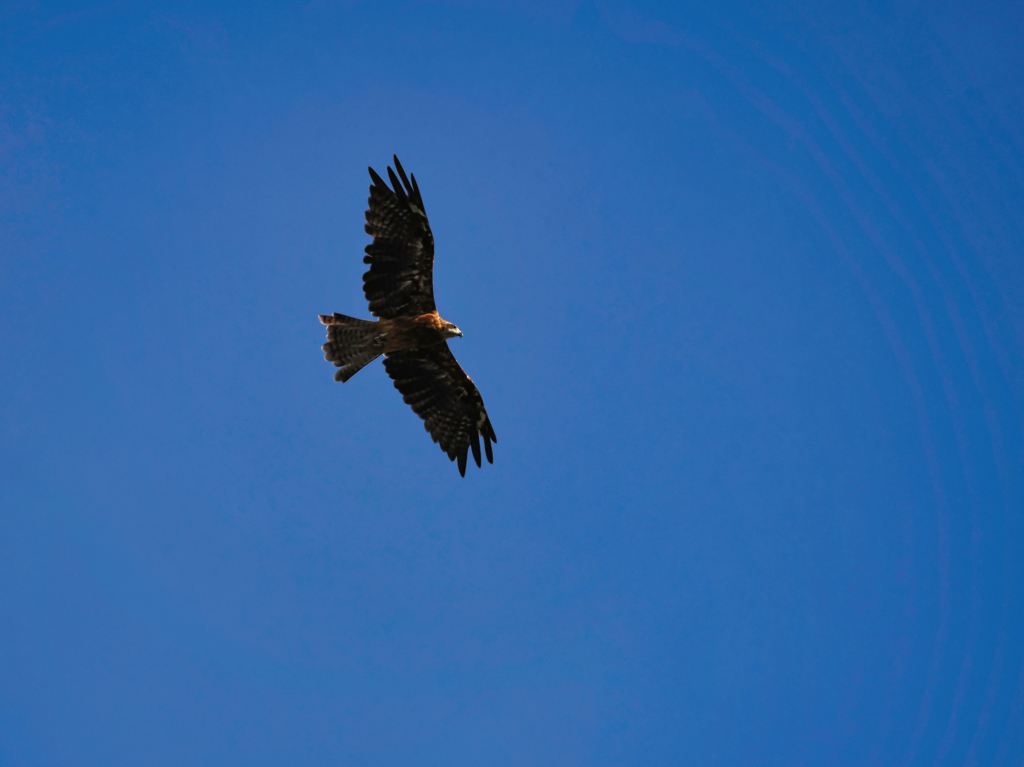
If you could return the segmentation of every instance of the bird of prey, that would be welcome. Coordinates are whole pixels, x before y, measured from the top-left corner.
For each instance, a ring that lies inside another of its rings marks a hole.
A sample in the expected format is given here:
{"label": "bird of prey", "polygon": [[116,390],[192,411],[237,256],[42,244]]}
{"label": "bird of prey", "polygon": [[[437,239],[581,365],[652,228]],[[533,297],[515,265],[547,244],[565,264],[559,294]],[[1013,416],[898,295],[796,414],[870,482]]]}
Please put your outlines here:
{"label": "bird of prey", "polygon": [[464,335],[459,328],[439,316],[434,301],[432,280],[434,241],[414,174],[410,180],[394,155],[395,172],[388,166],[391,189],[372,168],[365,231],[374,238],[365,248],[364,262],[371,267],[363,274],[364,292],[375,321],[357,319],[339,313],[318,316],[327,329],[327,342],[322,347],[326,359],[339,368],[334,379],[345,383],[367,364],[383,354],[385,370],[404,399],[424,421],[425,428],[464,475],[470,448],[478,468],[481,464],[480,436],[489,463],[494,463],[491,443],[497,440],[477,387],[457,362],[446,341]]}

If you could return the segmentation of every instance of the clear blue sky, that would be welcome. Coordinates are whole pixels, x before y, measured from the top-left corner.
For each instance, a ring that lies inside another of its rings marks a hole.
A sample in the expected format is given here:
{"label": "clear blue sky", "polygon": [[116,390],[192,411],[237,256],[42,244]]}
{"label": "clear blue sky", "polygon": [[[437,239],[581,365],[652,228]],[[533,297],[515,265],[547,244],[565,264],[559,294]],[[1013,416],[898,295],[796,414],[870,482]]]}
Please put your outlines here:
{"label": "clear blue sky", "polygon": [[[313,3],[6,2],[0,12],[0,765],[474,765],[967,765],[1015,767],[1024,761],[1024,298],[1024,17],[1017,3],[667,3],[609,0]],[[323,357],[320,312],[368,316],[361,285],[368,164],[382,172],[395,152],[419,181],[437,244],[435,290],[441,314],[465,331],[451,348],[481,390],[499,439],[493,463],[460,478],[376,363],[342,386]]]}

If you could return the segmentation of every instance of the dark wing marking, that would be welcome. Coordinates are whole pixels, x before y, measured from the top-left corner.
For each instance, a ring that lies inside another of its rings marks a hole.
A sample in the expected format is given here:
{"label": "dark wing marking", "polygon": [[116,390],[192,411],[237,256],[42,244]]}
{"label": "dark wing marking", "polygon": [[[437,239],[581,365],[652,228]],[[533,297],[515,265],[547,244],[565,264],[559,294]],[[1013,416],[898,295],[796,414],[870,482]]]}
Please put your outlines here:
{"label": "dark wing marking", "polygon": [[372,180],[365,229],[375,240],[365,248],[364,262],[371,267],[363,276],[365,295],[369,303],[370,312],[375,316],[389,319],[401,316],[416,316],[435,311],[432,281],[434,250],[433,238],[415,177],[410,182],[396,156],[394,160],[399,176],[388,166],[388,174],[394,189],[390,188],[373,169],[368,168]]}
{"label": "dark wing marking", "polygon": [[404,400],[424,420],[426,429],[452,461],[458,459],[459,472],[464,477],[468,452],[471,447],[476,465],[481,466],[480,436],[483,436],[486,456],[489,463],[493,463],[492,443],[497,441],[478,389],[456,360],[447,343],[424,349],[390,353],[385,356],[384,366]]}

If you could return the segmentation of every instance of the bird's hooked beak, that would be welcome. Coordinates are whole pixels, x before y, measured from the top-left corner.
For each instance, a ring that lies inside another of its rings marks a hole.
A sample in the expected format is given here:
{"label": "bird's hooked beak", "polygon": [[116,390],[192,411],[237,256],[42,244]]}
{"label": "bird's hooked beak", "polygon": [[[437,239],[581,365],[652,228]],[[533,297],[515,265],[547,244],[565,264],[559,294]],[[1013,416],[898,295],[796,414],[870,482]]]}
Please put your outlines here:
{"label": "bird's hooked beak", "polygon": [[459,337],[463,337],[463,333],[460,329],[456,328],[455,330],[455,334]]}

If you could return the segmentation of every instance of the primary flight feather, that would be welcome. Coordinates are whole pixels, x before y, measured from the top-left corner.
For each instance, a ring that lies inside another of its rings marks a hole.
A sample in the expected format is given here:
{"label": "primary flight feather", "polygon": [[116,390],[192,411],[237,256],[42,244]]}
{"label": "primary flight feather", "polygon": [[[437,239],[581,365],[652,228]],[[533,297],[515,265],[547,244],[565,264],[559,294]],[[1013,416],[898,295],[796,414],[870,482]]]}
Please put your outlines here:
{"label": "primary flight feather", "polygon": [[389,166],[387,171],[391,187],[370,167],[371,183],[365,229],[373,238],[363,260],[371,267],[363,274],[364,292],[375,321],[362,320],[340,314],[320,315],[320,321],[328,327],[328,341],[322,346],[326,359],[339,368],[334,380],[345,382],[367,364],[383,354],[385,370],[404,399],[424,421],[425,428],[464,475],[470,448],[477,466],[481,466],[481,436],[487,461],[493,463],[492,443],[497,441],[478,389],[458,363],[447,344],[447,339],[464,335],[455,325],[440,318],[434,302],[432,278],[434,242],[415,176],[407,177],[397,157],[393,156],[397,175]]}

